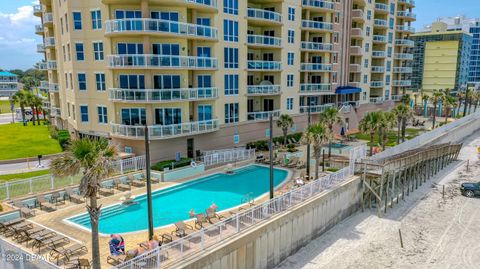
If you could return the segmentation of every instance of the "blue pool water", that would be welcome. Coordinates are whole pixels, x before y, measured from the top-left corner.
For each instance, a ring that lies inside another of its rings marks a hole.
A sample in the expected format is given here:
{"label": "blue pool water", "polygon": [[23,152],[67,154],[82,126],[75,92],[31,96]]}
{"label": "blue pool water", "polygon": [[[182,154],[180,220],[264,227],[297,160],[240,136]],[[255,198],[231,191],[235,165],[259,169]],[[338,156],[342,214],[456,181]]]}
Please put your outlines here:
{"label": "blue pool water", "polygon": [[[169,188],[153,192],[153,210],[154,226],[159,227],[171,224],[181,220],[189,219],[188,212],[193,208],[198,213],[203,212],[214,202],[218,207],[219,211],[238,206],[242,203],[242,199],[247,193],[256,198],[269,191],[269,168],[264,166],[252,165],[235,170],[234,174],[229,175],[221,173],[215,174]],[[138,204],[127,207],[119,204],[102,209],[99,226],[100,233],[107,234],[133,232],[148,229],[146,195],[135,198]],[[69,221],[87,228],[91,228],[89,215],[87,213],[68,219]],[[279,185],[286,179],[288,172],[284,170],[274,169],[274,180],[275,186]]]}

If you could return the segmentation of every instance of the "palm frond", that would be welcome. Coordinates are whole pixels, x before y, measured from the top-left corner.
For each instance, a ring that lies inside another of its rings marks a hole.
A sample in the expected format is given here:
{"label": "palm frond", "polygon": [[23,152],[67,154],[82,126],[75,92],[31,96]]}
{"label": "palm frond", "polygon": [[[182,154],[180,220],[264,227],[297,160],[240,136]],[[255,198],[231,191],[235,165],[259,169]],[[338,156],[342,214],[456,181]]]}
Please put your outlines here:
{"label": "palm frond", "polygon": [[50,165],[50,169],[53,176],[56,177],[74,176],[80,173],[81,166],[81,162],[70,152],[67,151],[61,156],[57,158],[53,159]]}

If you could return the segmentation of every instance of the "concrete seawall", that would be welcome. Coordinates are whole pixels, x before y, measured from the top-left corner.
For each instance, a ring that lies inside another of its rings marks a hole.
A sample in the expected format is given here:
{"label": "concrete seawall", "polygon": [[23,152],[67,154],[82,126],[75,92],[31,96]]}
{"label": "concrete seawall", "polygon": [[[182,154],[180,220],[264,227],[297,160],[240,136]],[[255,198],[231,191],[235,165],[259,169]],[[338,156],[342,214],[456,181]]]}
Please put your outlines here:
{"label": "concrete seawall", "polygon": [[260,224],[248,231],[208,250],[188,258],[172,266],[172,268],[207,269],[247,269],[254,268],[259,269],[272,268],[307,244],[313,239],[323,234],[329,229],[358,210],[360,206],[363,192],[363,185],[360,177],[353,177],[334,188],[325,192],[286,212],[264,223]]}

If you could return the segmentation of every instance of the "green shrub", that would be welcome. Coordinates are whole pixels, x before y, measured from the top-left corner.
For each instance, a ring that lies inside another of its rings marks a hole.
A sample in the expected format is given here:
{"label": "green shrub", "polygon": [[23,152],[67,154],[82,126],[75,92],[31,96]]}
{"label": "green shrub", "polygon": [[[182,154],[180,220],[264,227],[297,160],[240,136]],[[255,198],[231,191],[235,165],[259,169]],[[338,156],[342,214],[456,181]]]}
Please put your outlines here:
{"label": "green shrub", "polygon": [[[268,140],[263,140],[259,141],[256,141],[248,143],[247,143],[246,147],[249,149],[254,148],[258,151],[265,151],[269,150],[268,144]],[[301,137],[302,137],[302,133],[294,133],[296,134],[291,134],[287,136],[287,141],[293,138],[296,141],[300,141]],[[274,137],[273,140],[274,143],[283,144],[284,140],[284,139],[283,135],[279,137]]]}
{"label": "green shrub", "polygon": [[50,136],[54,139],[58,139],[58,131],[56,127],[52,125],[51,124],[48,128],[50,133]]}
{"label": "green shrub", "polygon": [[325,170],[329,172],[336,172],[340,170],[337,168],[326,168]]}
{"label": "green shrub", "polygon": [[162,171],[166,168],[172,169],[172,165],[173,163],[173,168],[179,168],[184,167],[190,165],[190,164],[192,160],[191,158],[183,158],[178,162],[177,162],[174,160],[169,160],[160,162],[153,165],[152,168],[153,170]]}
{"label": "green shrub", "polygon": [[294,147],[296,146],[292,144],[288,144],[288,146],[287,144],[288,152],[292,153],[297,151],[296,147]]}
{"label": "green shrub", "polygon": [[58,133],[57,139],[61,147],[65,150],[65,149],[67,145],[70,141],[70,135],[68,131],[66,130],[59,130]]}

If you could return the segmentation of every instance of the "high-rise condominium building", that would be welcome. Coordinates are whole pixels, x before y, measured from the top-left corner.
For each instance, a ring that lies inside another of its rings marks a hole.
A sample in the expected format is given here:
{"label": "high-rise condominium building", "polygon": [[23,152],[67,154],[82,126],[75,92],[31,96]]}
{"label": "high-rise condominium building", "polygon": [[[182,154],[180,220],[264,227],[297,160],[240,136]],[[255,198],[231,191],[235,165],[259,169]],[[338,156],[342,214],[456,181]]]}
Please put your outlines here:
{"label": "high-rise condominium building", "polygon": [[4,72],[0,72],[0,97],[9,97],[15,94],[19,89],[18,76],[12,73],[3,71]]}
{"label": "high-rise condominium building", "polygon": [[53,122],[61,128],[67,128],[78,135],[102,136],[109,137],[124,150],[140,154],[144,151],[144,124],[148,125],[154,159],[172,158],[178,152],[192,157],[199,150],[231,147],[255,140],[265,139],[268,115],[290,114],[296,120],[291,132],[303,130],[307,121],[306,114],[309,108],[314,118],[327,107],[348,107],[343,111],[353,113],[349,124],[354,127],[358,118],[353,114],[391,104],[391,99],[398,100],[409,83],[411,54],[406,53],[406,49],[414,45],[407,37],[415,31],[410,25],[415,19],[413,0],[344,0],[340,1],[308,0],[136,0],[132,1],[112,0],[41,0],[41,5],[35,6],[34,13],[42,18],[42,24],[36,27],[36,32],[44,36],[45,61],[38,65],[48,73]]}

